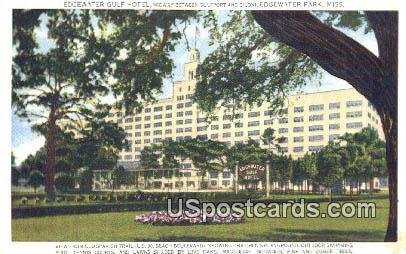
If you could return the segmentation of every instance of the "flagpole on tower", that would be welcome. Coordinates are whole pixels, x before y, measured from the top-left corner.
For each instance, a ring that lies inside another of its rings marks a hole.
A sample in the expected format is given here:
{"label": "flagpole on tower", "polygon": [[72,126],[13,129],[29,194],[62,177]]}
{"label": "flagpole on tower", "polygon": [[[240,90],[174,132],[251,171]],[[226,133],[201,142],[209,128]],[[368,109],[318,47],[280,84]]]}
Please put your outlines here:
{"label": "flagpole on tower", "polygon": [[200,32],[197,26],[195,26],[195,34],[194,43],[194,47],[196,50],[197,42],[197,36],[200,36]]}

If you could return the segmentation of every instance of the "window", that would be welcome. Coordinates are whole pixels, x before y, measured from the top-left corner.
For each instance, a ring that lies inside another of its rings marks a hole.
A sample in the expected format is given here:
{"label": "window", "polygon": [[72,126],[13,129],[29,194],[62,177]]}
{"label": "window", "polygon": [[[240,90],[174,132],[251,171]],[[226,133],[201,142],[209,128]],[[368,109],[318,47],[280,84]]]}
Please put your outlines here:
{"label": "window", "polygon": [[284,115],[288,114],[288,108],[284,108],[280,110],[279,113],[280,115]]}
{"label": "window", "polygon": [[305,141],[304,140],[303,136],[296,136],[298,137],[294,137],[294,142],[296,143],[301,142]]}
{"label": "window", "polygon": [[126,137],[132,137],[132,133],[126,133]]}
{"label": "window", "polygon": [[324,109],[324,105],[323,104],[320,104],[316,105],[310,105],[309,107],[309,111],[319,111]]}
{"label": "window", "polygon": [[223,115],[223,120],[232,120],[233,116],[231,115]]}
{"label": "window", "polygon": [[347,123],[346,126],[348,129],[361,128],[362,128],[362,122],[350,122],[352,123]]}
{"label": "window", "polygon": [[231,172],[223,172],[222,175],[223,178],[230,178],[231,176]]}
{"label": "window", "polygon": [[304,131],[304,127],[294,127],[293,130],[293,132],[303,132]]}
{"label": "window", "polygon": [[170,129],[166,129],[165,132],[165,134],[171,134],[172,132],[172,130]]}
{"label": "window", "polygon": [[135,132],[134,135],[134,137],[140,137],[141,136],[141,132]]}
{"label": "window", "polygon": [[294,107],[294,111],[295,113],[299,113],[304,112],[304,107],[302,106],[298,107]]}
{"label": "window", "polygon": [[288,132],[288,128],[279,128],[278,132],[281,133],[287,133]]}
{"label": "window", "polygon": [[136,122],[140,122],[142,118],[140,117],[135,117],[134,120]]}
{"label": "window", "polygon": [[207,120],[207,118],[197,118],[197,123],[200,123],[208,121]]}
{"label": "window", "polygon": [[125,121],[125,123],[129,123],[133,122],[133,118],[126,118]]}
{"label": "window", "polygon": [[194,104],[191,102],[187,102],[186,104],[185,102],[185,107],[190,107]]}
{"label": "window", "polygon": [[273,124],[273,120],[267,119],[269,120],[264,120],[264,125],[269,125]]}
{"label": "window", "polygon": [[219,128],[219,126],[217,125],[211,125],[211,130],[218,130]]}
{"label": "window", "polygon": [[231,128],[231,124],[223,124],[223,129],[230,129]]}
{"label": "window", "polygon": [[235,128],[242,128],[243,127],[243,123],[241,122],[237,123],[235,123]]}
{"label": "window", "polygon": [[[144,124],[144,128],[150,128],[151,126],[151,124],[147,123],[149,124]],[[139,124],[140,125],[136,125],[136,129],[141,129],[141,125]]]}
{"label": "window", "polygon": [[256,117],[260,116],[260,112],[250,112],[248,113],[248,117],[252,118],[250,117]]}
{"label": "window", "polygon": [[272,111],[270,110],[266,110],[268,111],[264,111],[264,116],[268,116],[271,115]]}
{"label": "window", "polygon": [[186,132],[192,132],[192,127],[188,127],[183,130]]}
{"label": "window", "polygon": [[211,180],[210,183],[210,185],[217,185],[217,181],[215,180]]}
{"label": "window", "polygon": [[250,121],[252,122],[248,122],[248,127],[259,126],[260,124],[260,122],[258,121]]}
{"label": "window", "polygon": [[158,143],[162,142],[162,138],[154,138],[153,141],[154,143]]}
{"label": "window", "polygon": [[340,124],[330,124],[329,126],[329,130],[335,130],[340,129]]}
{"label": "window", "polygon": [[323,135],[316,135],[312,136],[309,136],[309,142],[314,142],[323,141]]}
{"label": "window", "polygon": [[240,132],[235,132],[235,137],[242,137],[243,135],[243,131],[238,131]]}
{"label": "window", "polygon": [[234,115],[234,119],[239,119],[243,118],[243,113],[238,113]]}
{"label": "window", "polygon": [[196,137],[200,139],[207,140],[208,138],[206,134],[202,134],[204,135],[197,135]]}
{"label": "window", "polygon": [[184,104],[182,103],[178,103],[177,106],[178,110],[179,109],[184,107]]}
{"label": "window", "polygon": [[329,120],[338,119],[340,118],[340,113],[330,113],[329,116]]}
{"label": "window", "polygon": [[118,119],[117,122],[117,124],[121,124],[122,123],[122,119]]}
{"label": "window", "polygon": [[162,115],[155,115],[154,118],[155,120],[160,119],[162,119]]}
{"label": "window", "polygon": [[144,119],[145,121],[149,121],[151,118],[151,116],[145,116]]}
{"label": "window", "polygon": [[231,137],[231,133],[229,132],[225,133],[224,132],[222,136],[223,138],[227,138]]}
{"label": "window", "polygon": [[294,122],[303,122],[304,121],[304,117],[294,117]]}
{"label": "window", "polygon": [[355,118],[362,117],[362,111],[354,111],[352,112],[347,112],[346,115],[347,118]]}
{"label": "window", "polygon": [[185,114],[185,116],[190,116],[194,113],[191,111],[186,111]]}
{"label": "window", "polygon": [[333,135],[329,135],[329,141],[333,141],[338,139],[340,135],[338,134],[331,134]]}
{"label": "window", "polygon": [[323,126],[321,125],[311,125],[313,126],[309,126],[309,131],[319,131],[323,130]]}
{"label": "window", "polygon": [[279,120],[279,124],[283,124],[288,123],[288,118],[280,118]]}
{"label": "window", "polygon": [[136,141],[135,139],[134,144],[141,144],[141,140],[139,139],[137,140]]}
{"label": "window", "polygon": [[309,152],[318,152],[324,147],[322,146],[309,146],[308,148]]}
{"label": "window", "polygon": [[183,124],[183,120],[177,120],[176,123],[176,125],[182,125]]}
{"label": "window", "polygon": [[285,153],[289,152],[288,151],[288,147],[280,147],[280,152]]}
{"label": "window", "polygon": [[303,146],[299,146],[301,147],[294,147],[293,150],[295,153],[302,152],[303,152]]}
{"label": "window", "polygon": [[191,124],[192,123],[192,119],[185,119],[184,123],[187,124]]}
{"label": "window", "polygon": [[166,116],[166,118],[171,118],[172,117],[172,113],[167,113]]}
{"label": "window", "polygon": [[135,124],[135,129],[141,129],[141,124],[137,124],[136,126]]}
{"label": "window", "polygon": [[319,121],[323,120],[323,115],[321,114],[319,115],[310,115],[309,117],[309,121]]}
{"label": "window", "polygon": [[177,117],[183,117],[183,114],[185,113],[181,112],[177,112]]}
{"label": "window", "polygon": [[218,178],[218,172],[212,172],[214,171],[210,172],[209,171],[210,177],[211,178]]}
{"label": "window", "polygon": [[150,139],[144,139],[144,144],[149,144],[150,143]]}
{"label": "window", "polygon": [[280,139],[279,137],[279,142],[278,143],[280,144],[284,143],[288,143],[288,138],[286,137],[281,137]]}
{"label": "window", "polygon": [[358,100],[354,101],[347,101],[346,104],[347,108],[356,107],[361,106],[362,104],[362,100]]}
{"label": "window", "polygon": [[162,122],[156,122],[158,123],[154,123],[154,127],[162,127]]}
{"label": "window", "polygon": [[255,136],[260,135],[260,131],[258,130],[254,130],[252,131],[248,131],[248,136]]}
{"label": "window", "polygon": [[207,130],[207,126],[200,126],[196,128],[198,129],[197,130],[198,132],[205,131]]}
{"label": "window", "polygon": [[211,134],[211,139],[218,139],[218,134]]}
{"label": "window", "polygon": [[166,108],[166,110],[172,110],[172,105],[167,105]]}
{"label": "window", "polygon": [[340,107],[340,103],[338,102],[334,103],[329,103],[329,107],[330,111],[332,109],[339,109]]}
{"label": "window", "polygon": [[132,155],[125,155],[124,158],[124,160],[132,160]]}
{"label": "window", "polygon": [[154,112],[157,112],[162,111],[163,107],[161,106],[156,106],[158,107],[154,107]]}
{"label": "window", "polygon": [[183,133],[183,128],[176,128],[176,133]]}
{"label": "window", "polygon": [[151,108],[145,108],[144,112],[146,113],[150,113],[151,112]]}
{"label": "window", "polygon": [[165,124],[165,126],[172,126],[172,122],[170,121],[166,121]]}
{"label": "window", "polygon": [[162,130],[155,130],[154,132],[153,130],[153,135],[162,135]]}
{"label": "window", "polygon": [[125,125],[125,130],[131,130],[132,128],[132,126],[130,125],[126,126]]}

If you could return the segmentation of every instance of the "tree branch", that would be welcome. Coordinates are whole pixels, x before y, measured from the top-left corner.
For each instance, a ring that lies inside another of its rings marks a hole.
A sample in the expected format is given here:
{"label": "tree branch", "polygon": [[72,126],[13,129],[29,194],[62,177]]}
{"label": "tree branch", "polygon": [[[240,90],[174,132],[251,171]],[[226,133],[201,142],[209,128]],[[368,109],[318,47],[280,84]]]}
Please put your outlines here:
{"label": "tree branch", "polygon": [[313,15],[306,11],[252,11],[253,16],[259,25],[264,29],[273,37],[279,41],[286,44],[307,55],[320,65],[324,69],[331,74],[337,77],[345,80],[355,87],[355,89],[372,101],[375,100],[376,90],[382,85],[383,73],[383,67],[381,61],[375,55],[360,44],[343,33],[323,23]]}

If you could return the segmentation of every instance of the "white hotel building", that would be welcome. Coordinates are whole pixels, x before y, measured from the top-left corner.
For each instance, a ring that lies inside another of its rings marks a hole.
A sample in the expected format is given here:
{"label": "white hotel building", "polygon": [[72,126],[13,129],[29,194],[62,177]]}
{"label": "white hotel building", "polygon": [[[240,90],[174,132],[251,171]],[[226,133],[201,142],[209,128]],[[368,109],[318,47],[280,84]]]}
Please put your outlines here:
{"label": "white hotel building", "polygon": [[[213,140],[224,142],[231,146],[237,143],[246,141],[250,138],[259,141],[265,129],[270,127],[274,129],[277,137],[282,136],[287,138],[280,145],[283,152],[290,154],[294,158],[302,156],[306,153],[318,151],[330,141],[347,132],[352,133],[360,131],[364,127],[375,128],[383,139],[383,134],[379,117],[377,113],[369,102],[354,89],[346,89],[295,95],[287,97],[282,116],[270,115],[269,104],[265,103],[260,107],[252,108],[246,111],[238,112],[231,121],[231,113],[225,109],[218,110],[215,118],[209,123],[204,115],[191,100],[196,84],[196,69],[199,62],[199,51],[191,50],[188,61],[184,66],[184,79],[173,83],[173,97],[162,99],[152,105],[146,105],[141,113],[128,116],[121,112],[110,113],[109,119],[118,123],[126,132],[131,148],[120,153],[119,164],[133,172],[138,184],[129,188],[143,189],[147,188],[190,191],[200,189],[201,178],[198,171],[190,161],[183,161],[176,177],[169,174],[165,176],[156,176],[144,183],[143,170],[139,167],[140,153],[144,147],[160,143],[164,140],[178,140],[203,136]],[[228,172],[207,174],[208,189],[232,189],[232,174]],[[103,172],[97,172],[95,178],[95,189],[109,188],[104,180]]]}

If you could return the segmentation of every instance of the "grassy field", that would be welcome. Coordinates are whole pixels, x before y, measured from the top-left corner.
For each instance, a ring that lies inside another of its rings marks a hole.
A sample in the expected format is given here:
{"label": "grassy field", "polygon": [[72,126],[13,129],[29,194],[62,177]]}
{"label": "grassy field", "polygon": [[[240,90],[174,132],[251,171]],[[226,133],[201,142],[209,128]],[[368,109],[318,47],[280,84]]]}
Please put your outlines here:
{"label": "grassy field", "polygon": [[[12,241],[383,241],[386,228],[389,202],[385,199],[378,199],[376,203],[376,218],[291,218],[248,218],[244,224],[224,225],[163,226],[146,225],[134,222],[134,216],[143,212],[129,212],[77,215],[69,215],[49,217],[18,219],[12,219]],[[325,210],[326,204],[322,203],[322,211]]]}

